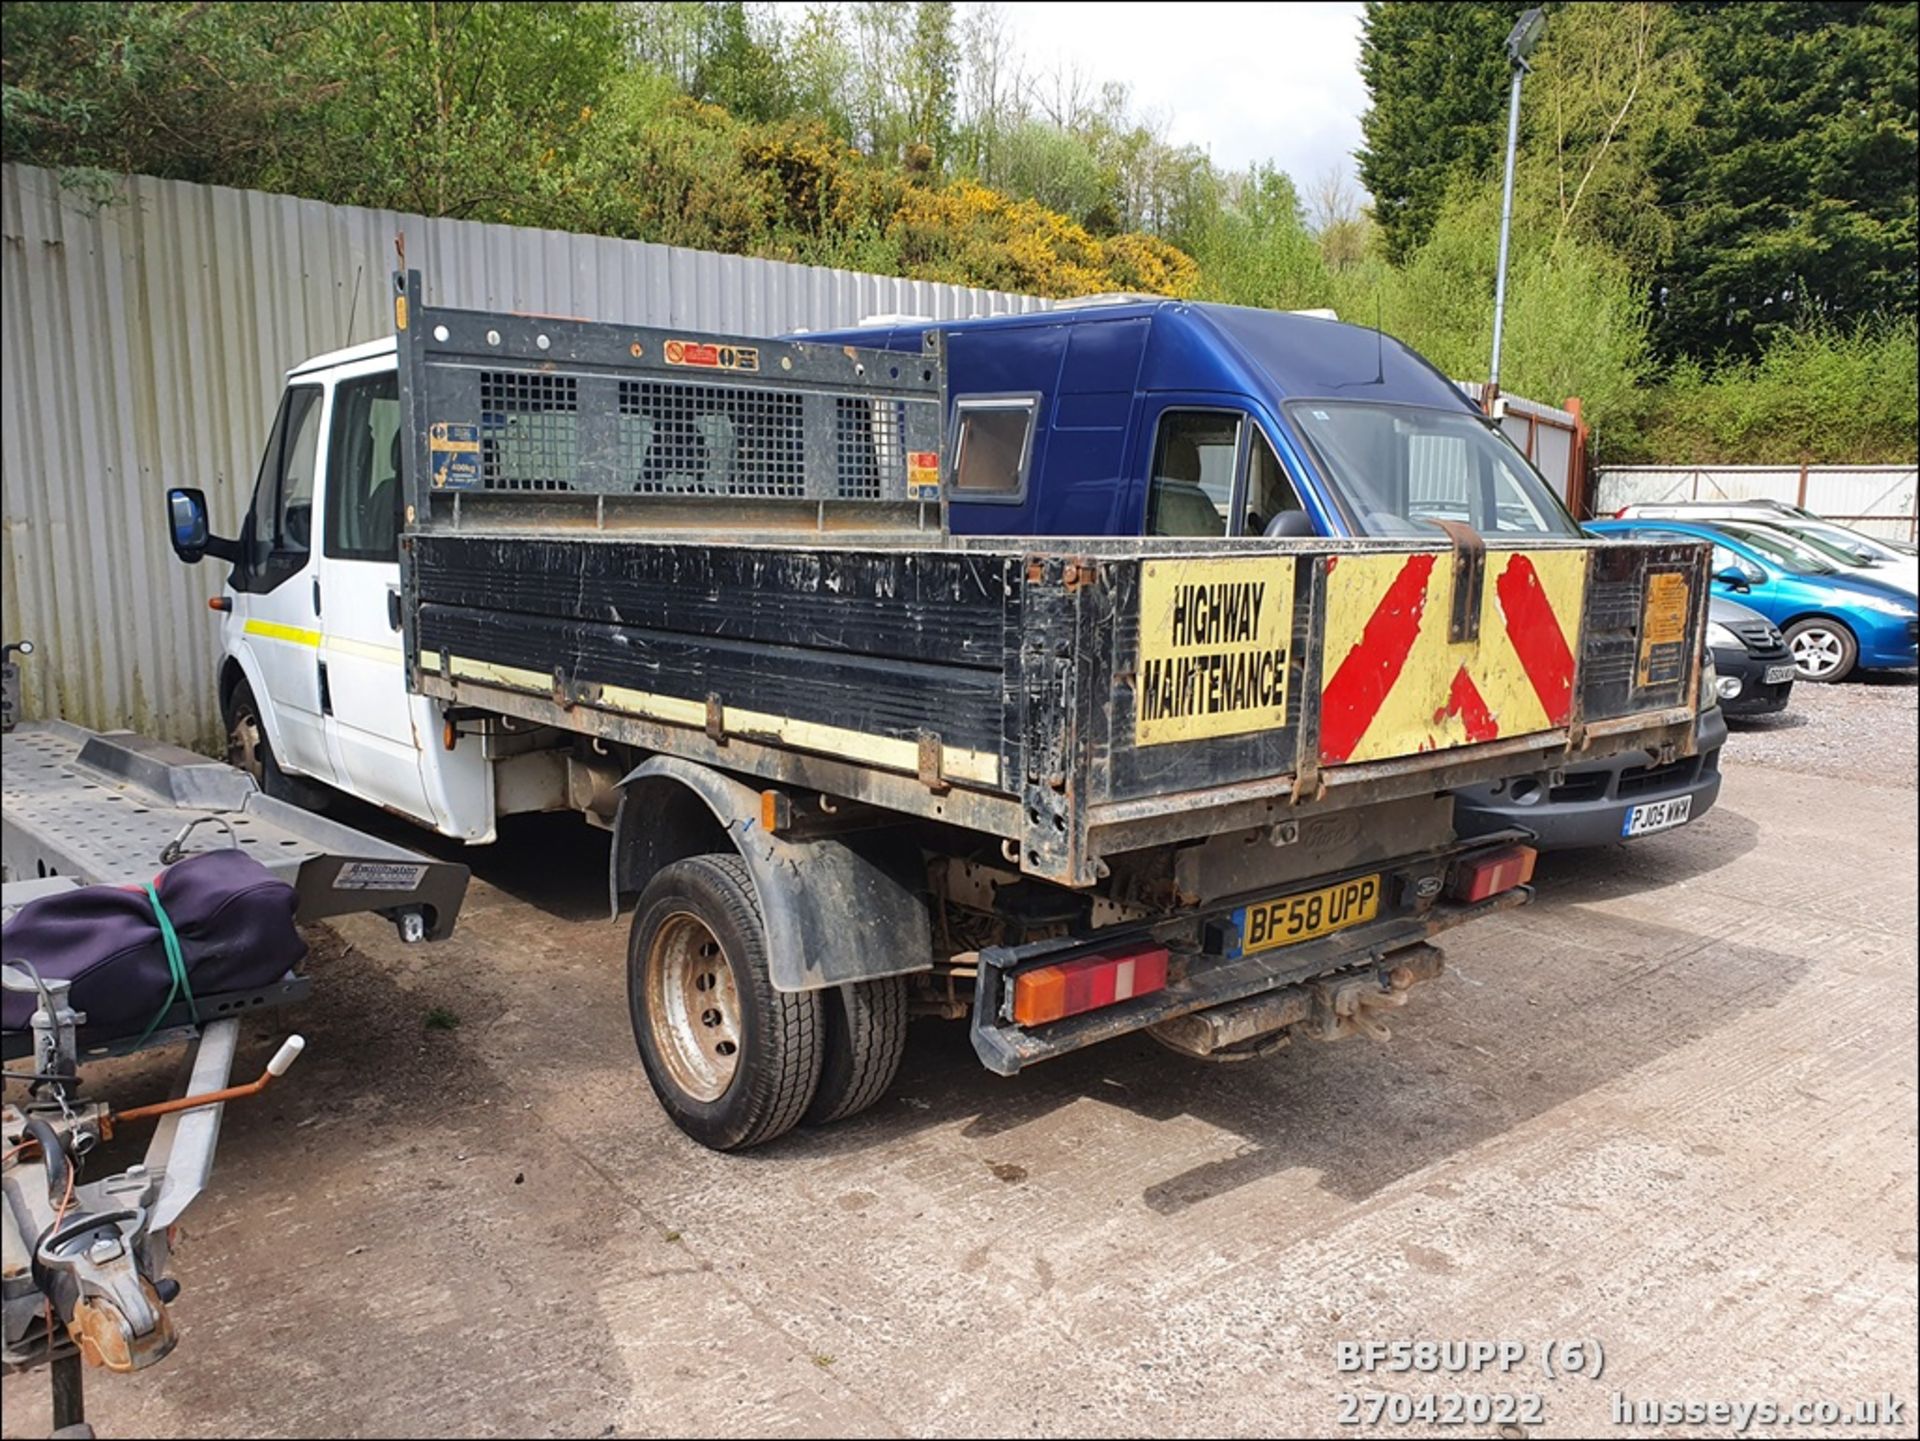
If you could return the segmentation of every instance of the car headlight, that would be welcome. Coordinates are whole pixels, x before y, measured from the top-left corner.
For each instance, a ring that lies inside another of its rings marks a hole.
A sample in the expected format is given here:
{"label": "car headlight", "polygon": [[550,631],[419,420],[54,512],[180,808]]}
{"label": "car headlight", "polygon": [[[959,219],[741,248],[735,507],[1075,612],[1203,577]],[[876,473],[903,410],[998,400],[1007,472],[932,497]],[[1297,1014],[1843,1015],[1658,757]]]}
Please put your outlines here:
{"label": "car headlight", "polygon": [[1889,615],[1912,619],[1917,613],[1914,604],[1890,596],[1886,597],[1868,595],[1859,597],[1858,603],[1862,608]]}
{"label": "car headlight", "polygon": [[1700,691],[1698,708],[1703,711],[1717,704],[1719,699],[1719,683],[1716,665],[1710,652],[1703,657],[1700,675]]}
{"label": "car headlight", "polygon": [[1723,624],[1710,621],[1706,634],[1707,645],[1711,648],[1745,650],[1745,645],[1735,633]]}

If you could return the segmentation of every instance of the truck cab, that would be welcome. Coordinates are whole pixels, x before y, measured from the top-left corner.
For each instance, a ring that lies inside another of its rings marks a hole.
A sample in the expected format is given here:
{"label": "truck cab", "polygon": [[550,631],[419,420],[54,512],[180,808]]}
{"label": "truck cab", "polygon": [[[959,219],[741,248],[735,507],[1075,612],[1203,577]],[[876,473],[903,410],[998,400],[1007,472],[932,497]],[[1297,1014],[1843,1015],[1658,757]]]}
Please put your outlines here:
{"label": "truck cab", "polygon": [[494,837],[494,772],[475,747],[447,748],[438,744],[445,724],[438,704],[407,689],[400,631],[399,539],[404,526],[401,419],[394,341],[390,338],[310,358],[289,372],[238,537],[210,552],[233,566],[217,606],[226,611],[218,686],[230,761],[249,771],[268,793],[319,807],[332,789],[343,790],[468,842]]}
{"label": "truck cab", "polygon": [[[940,335],[949,365],[949,521],[955,533],[1040,535],[1433,538],[1436,525],[1464,525],[1482,537],[1576,537],[1581,529],[1537,471],[1451,380],[1399,340],[1323,316],[1134,296],[1099,296],[1029,314],[944,323],[898,320],[803,338],[920,353],[929,332]],[[1703,814],[1717,799],[1725,720],[1709,698],[1694,754],[1676,763],[1629,754],[1519,784],[1467,788],[1455,794],[1463,834],[1523,825],[1548,849],[1606,844],[1684,823]]]}

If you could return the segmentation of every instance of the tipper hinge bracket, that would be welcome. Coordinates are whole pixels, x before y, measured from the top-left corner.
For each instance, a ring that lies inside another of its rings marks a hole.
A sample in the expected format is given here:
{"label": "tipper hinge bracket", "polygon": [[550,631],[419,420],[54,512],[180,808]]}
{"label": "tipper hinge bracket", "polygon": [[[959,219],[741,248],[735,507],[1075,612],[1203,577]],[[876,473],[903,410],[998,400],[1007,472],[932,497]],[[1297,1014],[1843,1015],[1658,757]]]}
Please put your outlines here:
{"label": "tipper hinge bracket", "polygon": [[1479,637],[1486,563],[1485,542],[1478,533],[1463,523],[1447,520],[1432,520],[1434,524],[1447,534],[1452,548],[1452,584],[1449,620],[1449,644],[1476,643]]}
{"label": "tipper hinge bracket", "polygon": [[940,734],[934,731],[923,729],[917,733],[917,766],[918,780],[931,792],[942,795],[952,788],[944,779],[942,773],[943,744]]}

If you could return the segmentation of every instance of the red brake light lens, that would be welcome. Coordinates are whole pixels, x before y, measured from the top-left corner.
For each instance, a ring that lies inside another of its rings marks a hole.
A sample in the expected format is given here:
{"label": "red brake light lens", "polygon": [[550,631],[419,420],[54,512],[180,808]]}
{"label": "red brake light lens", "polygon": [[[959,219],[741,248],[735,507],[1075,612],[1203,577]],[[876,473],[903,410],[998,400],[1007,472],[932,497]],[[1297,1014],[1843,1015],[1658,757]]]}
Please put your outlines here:
{"label": "red brake light lens", "polygon": [[1033,1026],[1124,1001],[1165,988],[1169,956],[1166,947],[1147,945],[1109,953],[1096,954],[1037,968],[1014,978],[1013,1019],[1021,1026]]}
{"label": "red brake light lens", "polygon": [[1456,868],[1450,893],[1457,902],[1473,903],[1529,883],[1532,877],[1538,852],[1530,846],[1512,845],[1460,863]]}

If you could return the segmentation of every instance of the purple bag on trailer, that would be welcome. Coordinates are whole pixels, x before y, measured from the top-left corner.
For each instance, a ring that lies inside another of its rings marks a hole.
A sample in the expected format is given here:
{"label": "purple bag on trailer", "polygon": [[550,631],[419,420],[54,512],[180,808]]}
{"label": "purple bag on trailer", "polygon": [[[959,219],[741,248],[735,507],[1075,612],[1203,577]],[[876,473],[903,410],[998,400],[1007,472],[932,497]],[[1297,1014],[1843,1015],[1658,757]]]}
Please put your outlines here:
{"label": "purple bag on trailer", "polygon": [[[70,980],[70,1003],[87,1017],[80,1036],[92,1041],[138,1036],[166,1001],[173,984],[160,927],[144,888],[98,885],[41,897],[22,906],[0,933],[0,951],[8,962],[29,961],[42,977]],[[154,884],[180,944],[188,980],[195,997],[271,986],[308,954],[294,923],[295,889],[238,849],[222,849],[190,855],[159,873]],[[33,995],[4,991],[0,1027],[10,1031],[28,1029],[37,1003]]]}

